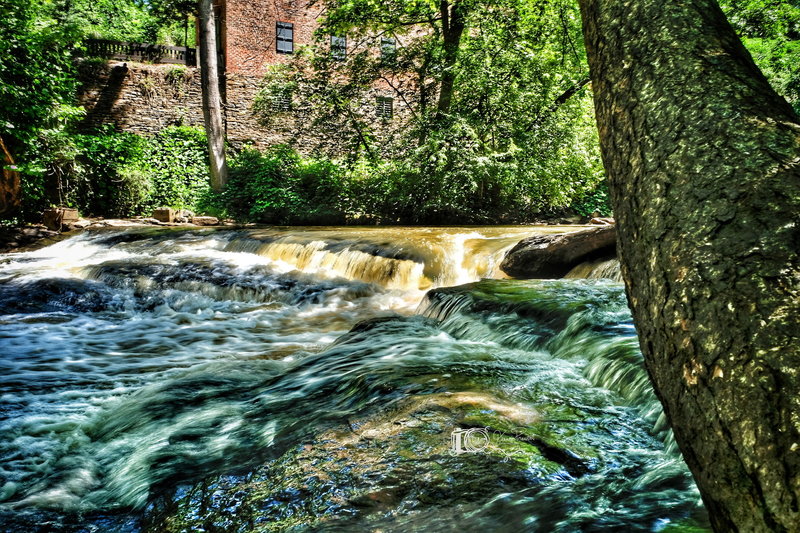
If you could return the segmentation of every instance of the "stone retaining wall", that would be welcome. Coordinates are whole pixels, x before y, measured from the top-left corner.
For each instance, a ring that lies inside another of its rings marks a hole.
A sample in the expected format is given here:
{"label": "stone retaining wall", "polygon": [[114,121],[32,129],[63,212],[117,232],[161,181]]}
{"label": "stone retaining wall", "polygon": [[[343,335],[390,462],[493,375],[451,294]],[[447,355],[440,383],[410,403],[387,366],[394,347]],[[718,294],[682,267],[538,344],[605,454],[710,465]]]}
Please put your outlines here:
{"label": "stone retaining wall", "polygon": [[[171,65],[155,65],[132,63],[87,61],[80,66],[79,102],[87,108],[87,115],[82,125],[87,129],[105,124],[112,124],[118,130],[144,134],[153,134],[171,125],[203,126],[199,68]],[[301,105],[291,112],[276,113],[265,122],[254,115],[252,105],[262,82],[261,75],[229,74],[226,81],[225,95],[226,103],[224,112],[229,143],[236,148],[250,144],[262,149],[276,144],[289,144],[306,154],[320,151],[337,156],[348,148],[341,141],[344,121],[322,127],[310,125]],[[396,100],[397,115],[393,121],[384,121],[375,116],[371,100],[380,92],[377,88],[364,103],[364,113],[376,126],[380,135],[385,137],[396,133],[406,116]]]}

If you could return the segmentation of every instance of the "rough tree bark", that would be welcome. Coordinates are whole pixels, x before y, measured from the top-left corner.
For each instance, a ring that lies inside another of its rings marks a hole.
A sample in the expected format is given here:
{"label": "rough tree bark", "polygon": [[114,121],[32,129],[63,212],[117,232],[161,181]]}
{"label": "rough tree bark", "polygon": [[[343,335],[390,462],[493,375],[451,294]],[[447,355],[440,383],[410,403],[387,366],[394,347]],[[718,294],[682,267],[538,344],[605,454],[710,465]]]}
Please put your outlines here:
{"label": "rough tree bark", "polygon": [[227,181],[227,166],[225,152],[225,131],[222,113],[222,98],[220,88],[216,22],[214,14],[213,0],[199,0],[199,43],[203,110],[205,127],[208,140],[212,189],[216,191],[221,191]]}
{"label": "rough tree bark", "polygon": [[717,531],[800,531],[800,257],[800,120],[761,74],[713,0],[580,0],[604,163],[608,174],[618,227],[623,274],[649,373]]}

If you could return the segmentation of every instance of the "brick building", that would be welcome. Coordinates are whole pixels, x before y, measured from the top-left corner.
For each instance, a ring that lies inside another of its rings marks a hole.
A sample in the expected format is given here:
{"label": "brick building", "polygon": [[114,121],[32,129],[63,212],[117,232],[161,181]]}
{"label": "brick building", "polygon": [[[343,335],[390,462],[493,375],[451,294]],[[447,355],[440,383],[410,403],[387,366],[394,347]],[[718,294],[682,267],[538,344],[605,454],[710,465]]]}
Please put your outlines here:
{"label": "brick building", "polygon": [[289,62],[294,52],[301,46],[311,44],[315,30],[319,27],[317,20],[322,15],[322,7],[305,0],[221,0],[218,9],[221,32],[221,46],[224,56],[226,71],[230,74],[263,76],[269,65]]}
{"label": "brick building", "polygon": [[[320,151],[335,155],[347,149],[342,142],[342,122],[309,128],[302,102],[277,102],[268,123],[254,113],[253,104],[263,85],[264,76],[274,64],[290,64],[300,48],[313,43],[323,7],[308,0],[218,0],[216,10],[222,64],[225,70],[224,111],[228,140],[234,146],[253,145],[262,148],[278,144],[290,144],[305,153]],[[171,124],[202,125],[200,77],[195,68],[176,67],[172,65],[144,65],[129,61],[123,72],[120,65],[110,65],[104,70],[90,64],[84,70],[80,99],[87,109],[87,125],[114,124],[120,129],[146,134],[154,133]],[[365,96],[357,113],[371,123],[375,134],[381,139],[397,134],[411,112],[386,81],[380,81]],[[370,46],[378,55],[403,44],[387,37],[351,43],[346,36],[329,36],[330,53],[341,57],[362,46]],[[177,69],[187,70],[177,76]]]}

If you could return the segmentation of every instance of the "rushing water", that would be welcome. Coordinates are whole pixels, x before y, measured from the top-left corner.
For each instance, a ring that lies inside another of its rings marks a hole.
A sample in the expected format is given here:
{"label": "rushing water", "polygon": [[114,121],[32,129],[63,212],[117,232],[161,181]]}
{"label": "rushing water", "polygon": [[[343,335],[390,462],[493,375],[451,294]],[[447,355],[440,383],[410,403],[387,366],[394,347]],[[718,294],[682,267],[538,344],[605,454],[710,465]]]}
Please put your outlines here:
{"label": "rushing water", "polygon": [[[527,234],[564,228],[490,228],[283,228],[232,230],[128,229],[86,233],[38,251],[0,258],[0,526],[9,531],[452,531],[519,529],[523,531],[685,531],[706,524],[698,496],[647,381],[621,285],[611,280],[510,281],[496,269],[506,250]],[[613,263],[571,273],[581,277],[615,276]]]}

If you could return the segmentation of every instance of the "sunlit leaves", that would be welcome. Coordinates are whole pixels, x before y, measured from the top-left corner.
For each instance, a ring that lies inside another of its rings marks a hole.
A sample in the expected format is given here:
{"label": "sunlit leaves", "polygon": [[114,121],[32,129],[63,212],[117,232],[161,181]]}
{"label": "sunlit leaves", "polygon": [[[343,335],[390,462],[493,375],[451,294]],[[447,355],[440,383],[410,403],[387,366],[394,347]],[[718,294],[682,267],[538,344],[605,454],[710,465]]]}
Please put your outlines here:
{"label": "sunlit leaves", "polygon": [[800,114],[800,5],[797,1],[753,0],[721,0],[720,4],[731,23],[742,38],[745,45],[775,90],[786,98]]}

